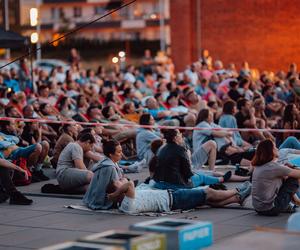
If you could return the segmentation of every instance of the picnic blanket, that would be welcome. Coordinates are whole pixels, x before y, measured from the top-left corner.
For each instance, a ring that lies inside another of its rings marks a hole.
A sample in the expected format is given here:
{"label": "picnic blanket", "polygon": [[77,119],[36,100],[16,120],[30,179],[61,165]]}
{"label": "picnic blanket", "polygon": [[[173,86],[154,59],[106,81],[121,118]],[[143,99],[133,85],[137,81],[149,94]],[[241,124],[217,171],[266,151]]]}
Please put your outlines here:
{"label": "picnic blanket", "polygon": [[117,209],[101,210],[95,210],[91,209],[86,206],[82,204],[74,204],[76,205],[71,205],[63,206],[66,208],[84,211],[87,211],[96,213],[113,214],[121,215],[140,216],[144,216],[155,217],[166,216],[176,214],[185,213],[190,212],[195,210],[196,209],[190,210],[176,210],[168,212],[149,212],[133,214],[127,214]]}

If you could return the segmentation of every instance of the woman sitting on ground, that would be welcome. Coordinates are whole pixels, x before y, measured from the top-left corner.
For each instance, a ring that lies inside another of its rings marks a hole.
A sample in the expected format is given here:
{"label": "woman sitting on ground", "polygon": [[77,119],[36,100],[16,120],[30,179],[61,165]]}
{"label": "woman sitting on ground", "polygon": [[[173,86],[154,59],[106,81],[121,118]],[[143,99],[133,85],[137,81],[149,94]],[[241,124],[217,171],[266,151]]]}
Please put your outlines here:
{"label": "woman sitting on ground", "polygon": [[[220,177],[215,177],[206,175],[199,173],[193,173],[191,169],[190,159],[188,155],[187,151],[183,146],[183,139],[181,134],[178,129],[163,129],[162,132],[167,143],[158,150],[157,156],[153,156],[156,158],[156,166],[154,170],[153,180],[155,181],[154,188],[163,189],[178,189],[191,188],[206,185],[221,183],[228,181],[231,177],[231,172],[229,171],[224,175]],[[151,163],[153,165],[153,158]]]}
{"label": "woman sitting on ground", "polygon": [[123,176],[123,172],[118,164],[122,157],[122,148],[119,142],[113,140],[108,141],[103,141],[103,151],[105,158],[101,161],[94,165],[92,170],[94,174],[93,178],[85,195],[83,199],[83,203],[92,209],[108,209],[113,207],[113,202],[109,201],[106,196],[106,191],[108,184],[112,181],[120,180]]}
{"label": "woman sitting on ground", "polygon": [[290,203],[294,198],[299,187],[300,171],[299,169],[294,169],[289,165],[285,166],[277,162],[278,151],[273,142],[270,139],[260,142],[257,148],[255,156],[252,162],[254,169],[252,177],[252,183],[253,187],[252,192],[252,202],[256,212],[260,215],[275,216],[283,212],[295,212],[295,208]]}

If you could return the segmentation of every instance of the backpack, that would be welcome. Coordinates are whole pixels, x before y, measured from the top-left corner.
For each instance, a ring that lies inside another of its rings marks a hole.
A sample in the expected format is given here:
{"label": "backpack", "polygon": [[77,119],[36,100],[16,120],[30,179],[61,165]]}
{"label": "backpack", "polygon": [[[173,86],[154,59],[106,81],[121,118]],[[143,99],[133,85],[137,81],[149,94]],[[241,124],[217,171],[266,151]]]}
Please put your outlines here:
{"label": "backpack", "polygon": [[27,172],[28,176],[28,180],[26,180],[24,176],[21,172],[17,171],[15,171],[12,179],[14,184],[17,186],[23,186],[31,184],[32,179],[32,175],[30,171],[27,167],[27,160],[24,158],[20,158],[18,159],[13,161],[14,164],[19,166],[21,168]]}

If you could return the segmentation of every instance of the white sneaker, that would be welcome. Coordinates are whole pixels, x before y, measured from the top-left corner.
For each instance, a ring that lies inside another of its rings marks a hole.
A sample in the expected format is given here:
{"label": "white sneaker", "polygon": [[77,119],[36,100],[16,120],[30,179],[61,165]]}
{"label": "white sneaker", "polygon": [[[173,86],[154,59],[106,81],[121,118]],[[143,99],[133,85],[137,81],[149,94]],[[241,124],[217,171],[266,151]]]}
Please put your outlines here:
{"label": "white sneaker", "polygon": [[136,162],[128,166],[128,170],[131,172],[132,172],[136,173],[141,171],[146,163],[146,161],[144,158],[142,161],[138,162]]}

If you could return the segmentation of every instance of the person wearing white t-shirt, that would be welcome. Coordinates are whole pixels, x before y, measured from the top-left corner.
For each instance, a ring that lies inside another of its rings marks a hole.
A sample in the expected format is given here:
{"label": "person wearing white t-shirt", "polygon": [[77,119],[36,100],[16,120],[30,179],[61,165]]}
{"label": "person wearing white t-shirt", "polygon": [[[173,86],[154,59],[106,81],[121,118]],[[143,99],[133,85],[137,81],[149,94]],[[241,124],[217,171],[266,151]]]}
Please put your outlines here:
{"label": "person wearing white t-shirt", "polygon": [[222,207],[229,204],[236,203],[242,205],[244,201],[251,193],[251,182],[246,182],[235,189],[223,191],[224,190],[215,190],[209,187],[189,189],[167,190],[157,190],[153,189],[141,190],[135,189],[133,182],[123,177],[123,179],[111,182],[107,190],[107,198],[112,201],[119,203],[119,210],[129,214],[135,214],[145,212],[167,212],[179,209],[186,210],[195,208],[204,205],[208,205],[216,207]]}

